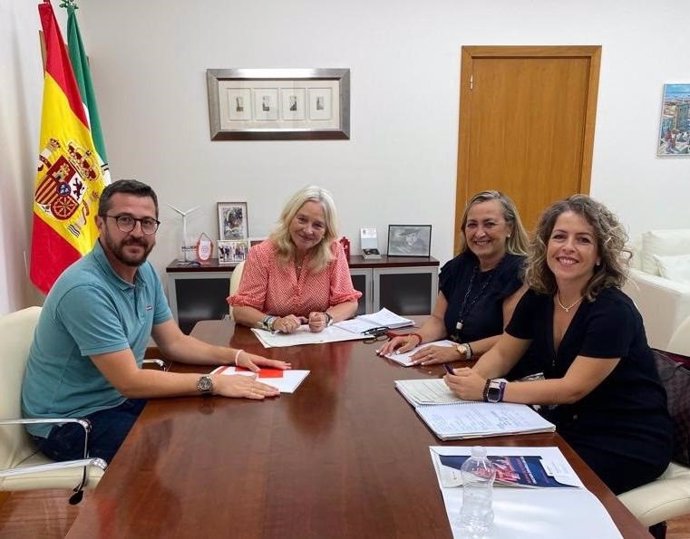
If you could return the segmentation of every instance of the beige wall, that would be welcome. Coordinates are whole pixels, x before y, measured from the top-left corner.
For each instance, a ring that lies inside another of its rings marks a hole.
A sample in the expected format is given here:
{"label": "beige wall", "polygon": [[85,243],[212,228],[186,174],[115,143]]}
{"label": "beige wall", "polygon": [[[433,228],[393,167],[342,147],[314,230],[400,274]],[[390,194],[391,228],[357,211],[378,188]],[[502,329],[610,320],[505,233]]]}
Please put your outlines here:
{"label": "beige wall", "polygon": [[[251,235],[266,236],[287,196],[306,183],[319,183],[335,192],[343,234],[356,239],[360,226],[377,226],[382,249],[389,223],[433,224],[433,256],[446,261],[451,255],[457,141],[459,58],[461,45],[599,44],[603,46],[591,192],[618,212],[634,237],[649,227],[686,227],[690,160],[654,156],[663,83],[688,81],[686,56],[690,46],[686,22],[678,2],[567,0],[562,2],[499,0],[488,3],[440,0],[425,4],[408,0],[330,2],[301,0],[291,2],[207,0],[203,2],[83,0],[78,14],[92,65],[113,177],[136,177],[151,183],[159,193],[163,223],[152,259],[160,270],[176,255],[181,234],[179,219],[164,203],[184,208],[202,206],[189,220],[189,231],[217,236],[216,201],[247,200]],[[321,141],[212,142],[209,138],[205,69],[232,67],[347,67],[352,70],[351,141]],[[0,0],[0,113],[0,164],[3,186],[0,246],[5,256],[0,265],[0,313],[32,301],[24,273],[23,254],[29,238],[31,190],[40,116],[42,82],[37,35],[39,25],[35,2]]]}

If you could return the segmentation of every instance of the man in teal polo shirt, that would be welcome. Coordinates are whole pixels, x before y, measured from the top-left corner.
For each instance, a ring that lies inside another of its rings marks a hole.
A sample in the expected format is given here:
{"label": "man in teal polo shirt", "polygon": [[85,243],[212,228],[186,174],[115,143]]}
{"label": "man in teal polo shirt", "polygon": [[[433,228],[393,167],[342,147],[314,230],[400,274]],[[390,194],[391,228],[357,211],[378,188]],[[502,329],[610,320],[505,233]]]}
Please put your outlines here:
{"label": "man in teal polo shirt", "polygon": [[[257,365],[285,369],[289,364],[246,353],[241,350],[210,345],[182,333],[173,320],[159,279],[152,265],[146,260],[154,245],[159,222],[157,196],[150,186],[134,180],[119,180],[108,186],[101,195],[97,220],[99,239],[92,252],[69,267],[56,282],[45,301],[30,350],[22,392],[23,416],[30,418],[79,417],[90,420],[91,430],[88,440],[89,455],[110,461],[123,441],[148,398],[205,394],[258,399],[279,395],[277,390],[246,376],[220,376],[167,372],[141,369],[145,350],[151,336],[166,357],[175,361],[201,365],[237,364],[257,372]],[[54,460],[70,460],[84,457],[84,431],[77,423],[61,425],[41,424],[26,426],[40,450]]]}

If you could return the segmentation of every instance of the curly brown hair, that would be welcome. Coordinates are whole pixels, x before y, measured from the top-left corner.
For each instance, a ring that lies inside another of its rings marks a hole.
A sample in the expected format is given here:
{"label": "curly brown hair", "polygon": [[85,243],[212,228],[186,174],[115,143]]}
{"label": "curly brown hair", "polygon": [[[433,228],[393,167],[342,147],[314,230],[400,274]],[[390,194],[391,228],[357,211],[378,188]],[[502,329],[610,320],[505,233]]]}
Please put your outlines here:
{"label": "curly brown hair", "polygon": [[593,301],[600,291],[608,287],[622,287],[627,278],[627,262],[630,257],[624,258],[623,253],[632,254],[625,247],[628,237],[617,217],[601,203],[586,195],[578,194],[555,203],[544,211],[539,220],[536,231],[531,241],[525,275],[525,283],[535,291],[546,294],[554,294],[558,290],[555,278],[547,263],[547,246],[557,219],[562,214],[569,211],[581,216],[593,227],[597,250],[601,263],[594,268],[594,272],[585,289],[583,295],[589,301]]}

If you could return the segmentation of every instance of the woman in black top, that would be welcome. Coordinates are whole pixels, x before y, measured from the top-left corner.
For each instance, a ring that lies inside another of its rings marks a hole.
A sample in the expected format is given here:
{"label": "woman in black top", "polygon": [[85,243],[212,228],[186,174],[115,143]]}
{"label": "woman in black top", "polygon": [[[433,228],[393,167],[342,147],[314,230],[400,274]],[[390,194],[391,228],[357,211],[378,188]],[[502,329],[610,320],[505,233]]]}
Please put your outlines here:
{"label": "woman in black top", "polygon": [[[463,399],[512,402],[545,405],[547,417],[555,423],[560,434],[617,495],[653,480],[669,465],[672,448],[672,424],[667,410],[665,392],[659,380],[652,353],[647,343],[641,316],[632,302],[620,289],[626,278],[621,255],[627,237],[615,216],[602,205],[583,195],[575,195],[550,207],[542,216],[532,243],[526,274],[526,283],[530,288],[521,299],[504,334],[493,349],[482,357],[473,368],[459,369],[445,378],[448,386]],[[540,362],[546,379],[526,382],[508,382],[492,379],[508,372],[530,345],[535,358]]]}
{"label": "woman in black top", "polygon": [[473,196],[466,207],[462,220],[463,244],[459,255],[443,266],[440,275],[440,291],[431,318],[415,333],[393,338],[377,352],[382,355],[395,351],[405,352],[423,343],[449,338],[458,343],[454,348],[431,345],[422,348],[411,357],[415,363],[425,365],[470,359],[485,352],[495,343],[509,319],[522,291],[521,271],[527,244],[527,236],[514,203],[506,196],[496,191],[484,191]]}

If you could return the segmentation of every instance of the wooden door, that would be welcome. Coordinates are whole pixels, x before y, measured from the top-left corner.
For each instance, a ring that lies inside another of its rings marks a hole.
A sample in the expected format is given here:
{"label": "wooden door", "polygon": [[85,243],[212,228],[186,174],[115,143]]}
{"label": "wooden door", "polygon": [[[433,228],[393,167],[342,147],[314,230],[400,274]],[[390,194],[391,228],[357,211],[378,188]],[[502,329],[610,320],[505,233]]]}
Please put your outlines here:
{"label": "wooden door", "polygon": [[511,47],[480,47],[468,46],[462,48],[458,166],[455,224],[455,250],[458,250],[460,234],[459,226],[466,202],[474,193],[488,189],[496,189],[509,195],[515,202],[527,229],[532,231],[543,209],[552,202],[572,194],[589,192],[601,46]]}

